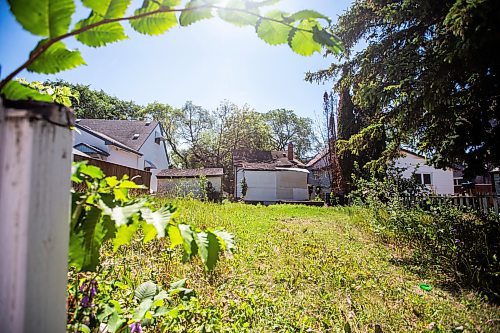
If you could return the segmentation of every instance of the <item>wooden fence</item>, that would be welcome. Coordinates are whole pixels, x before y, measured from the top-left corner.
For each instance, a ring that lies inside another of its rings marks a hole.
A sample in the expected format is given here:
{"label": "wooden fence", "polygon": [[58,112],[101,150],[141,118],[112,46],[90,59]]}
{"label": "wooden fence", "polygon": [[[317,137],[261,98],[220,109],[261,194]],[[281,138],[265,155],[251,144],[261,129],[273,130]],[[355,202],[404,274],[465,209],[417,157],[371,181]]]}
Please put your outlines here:
{"label": "wooden fence", "polygon": [[486,213],[491,210],[498,214],[499,214],[500,202],[500,197],[495,195],[481,195],[437,195],[425,197],[405,197],[404,201],[407,207],[409,207],[422,204],[424,200],[430,200],[434,204],[445,203],[454,205],[458,207],[465,207],[472,208],[481,212]]}
{"label": "wooden fence", "polygon": [[[138,184],[147,186],[149,189],[151,178],[151,173],[147,171],[132,168],[96,159],[83,157],[78,155],[74,155],[74,162],[84,161],[88,161],[88,164],[96,166],[102,169],[106,176],[115,176],[119,179],[121,179],[123,175],[127,175],[131,178],[135,177],[134,182]],[[149,190],[139,191],[140,192],[148,193]]]}

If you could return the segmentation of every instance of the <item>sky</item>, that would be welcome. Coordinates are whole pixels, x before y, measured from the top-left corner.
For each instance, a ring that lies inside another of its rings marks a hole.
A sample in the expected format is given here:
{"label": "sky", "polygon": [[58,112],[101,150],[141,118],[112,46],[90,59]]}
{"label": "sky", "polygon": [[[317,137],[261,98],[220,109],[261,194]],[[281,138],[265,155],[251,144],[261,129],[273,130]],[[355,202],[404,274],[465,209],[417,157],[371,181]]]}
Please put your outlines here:
{"label": "sky", "polygon": [[[189,100],[208,109],[214,109],[225,99],[239,105],[248,104],[260,112],[281,108],[291,109],[301,116],[314,118],[321,113],[323,93],[331,88],[333,81],[322,84],[312,84],[304,81],[304,73],[326,68],[335,60],[332,56],[325,58],[321,54],[305,57],[295,54],[287,45],[271,46],[258,38],[253,27],[237,27],[216,18],[198,22],[188,27],[176,27],[159,36],[144,36],[131,29],[128,23],[124,24],[129,39],[100,48],[87,47],[73,39],[66,40],[67,47],[80,50],[87,65],[53,75],[41,75],[23,71],[17,76],[31,80],[61,79],[74,83],[90,85],[92,89],[102,90],[121,99],[134,101],[142,105],[156,101],[179,107]],[[10,12],[6,0],[0,0],[0,61],[2,79],[23,62],[41,37],[35,36],[23,30]],[[351,0],[283,0],[278,6],[270,7],[292,12],[304,9],[314,9],[328,16],[335,21],[339,15],[349,7]],[[73,24],[88,14],[89,10],[79,5],[73,17]],[[129,11],[140,7],[142,1],[133,1]]]}

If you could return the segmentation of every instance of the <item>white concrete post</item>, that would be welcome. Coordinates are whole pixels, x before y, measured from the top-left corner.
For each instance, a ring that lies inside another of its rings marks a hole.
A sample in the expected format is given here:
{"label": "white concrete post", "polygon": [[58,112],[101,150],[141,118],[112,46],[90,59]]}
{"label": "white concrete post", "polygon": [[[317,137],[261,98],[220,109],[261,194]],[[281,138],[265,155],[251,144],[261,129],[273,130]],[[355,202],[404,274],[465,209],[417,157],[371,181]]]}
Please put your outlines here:
{"label": "white concrete post", "polygon": [[66,300],[70,207],[70,178],[72,154],[72,133],[67,124],[73,122],[73,116],[68,109],[54,104],[27,102],[2,102],[0,98],[0,326],[2,332],[18,333],[25,332],[66,332]]}

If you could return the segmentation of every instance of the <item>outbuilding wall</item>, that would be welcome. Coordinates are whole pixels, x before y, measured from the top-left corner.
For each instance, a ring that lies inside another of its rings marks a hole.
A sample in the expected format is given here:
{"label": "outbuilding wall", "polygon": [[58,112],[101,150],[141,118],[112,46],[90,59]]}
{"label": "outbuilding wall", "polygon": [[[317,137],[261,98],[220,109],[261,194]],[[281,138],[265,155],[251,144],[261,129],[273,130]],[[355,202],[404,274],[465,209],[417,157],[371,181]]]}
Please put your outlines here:
{"label": "outbuilding wall", "polygon": [[452,169],[448,168],[444,170],[435,168],[426,164],[425,158],[408,153],[404,153],[405,155],[395,160],[395,165],[396,167],[405,169],[402,174],[404,178],[411,178],[414,172],[424,174],[431,174],[431,185],[429,186],[432,191],[437,194],[454,194],[453,173]]}

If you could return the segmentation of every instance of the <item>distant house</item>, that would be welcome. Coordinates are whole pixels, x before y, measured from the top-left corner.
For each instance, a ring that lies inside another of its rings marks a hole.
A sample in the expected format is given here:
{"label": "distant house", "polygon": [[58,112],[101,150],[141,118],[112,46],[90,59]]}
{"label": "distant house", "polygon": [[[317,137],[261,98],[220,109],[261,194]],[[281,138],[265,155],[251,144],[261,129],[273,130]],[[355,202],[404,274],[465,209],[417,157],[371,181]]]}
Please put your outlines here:
{"label": "distant house", "polygon": [[206,181],[210,183],[215,191],[221,193],[222,186],[223,168],[201,168],[199,169],[169,169],[161,170],[157,175],[158,182],[157,189],[158,193],[174,195],[187,195],[191,193],[196,196],[200,196],[202,192],[201,183],[201,178],[204,177]]}
{"label": "distant house", "polygon": [[443,169],[439,169],[426,164],[426,158],[419,154],[405,149],[401,149],[400,152],[402,156],[395,160],[395,167],[405,169],[402,173],[403,177],[407,178],[414,177],[417,183],[424,184],[434,193],[444,195],[454,194],[453,169],[449,168]]}
{"label": "distant house", "polygon": [[[403,169],[402,176],[406,178],[414,177],[418,183],[426,185],[433,193],[440,194],[454,194],[454,188],[453,170],[449,168],[442,170],[426,164],[426,158],[423,156],[405,149],[400,149],[401,157],[394,160],[395,167]],[[328,150],[324,149],[311,160],[307,164],[307,168],[311,173],[307,182],[313,186],[321,186],[323,192],[329,193],[330,189],[330,177],[328,171],[330,167],[327,154]]]}
{"label": "distant house", "polygon": [[459,194],[469,193],[476,194],[483,194],[490,195],[495,193],[494,178],[494,171],[488,172],[481,175],[477,175],[471,178],[464,178],[464,168],[460,166],[454,166],[453,169],[454,193]]}
{"label": "distant house", "polygon": [[156,176],[160,170],[168,169],[170,164],[168,158],[167,149],[164,137],[164,132],[160,123],[156,121],[114,120],[90,119],[80,119],[76,121],[76,127],[79,131],[75,131],[73,148],[80,152],[93,158],[128,167],[135,169],[150,171],[152,175],[150,185],[150,190],[154,193],[157,189],[157,181]]}
{"label": "distant house", "polygon": [[[235,198],[243,198],[247,201],[262,202],[293,201],[301,201],[309,199],[307,180],[309,172],[305,167],[305,165],[294,157],[293,149],[293,145],[289,143],[287,151],[261,151],[239,150],[233,151],[233,165],[235,184],[234,194]],[[247,187],[246,196],[242,192],[242,181],[245,180]]]}
{"label": "distant house", "polygon": [[316,190],[319,186],[321,194],[331,193],[331,187],[330,164],[328,156],[328,149],[326,148],[321,151],[312,159],[306,164],[306,167],[310,172],[308,176],[308,184],[312,186]]}

